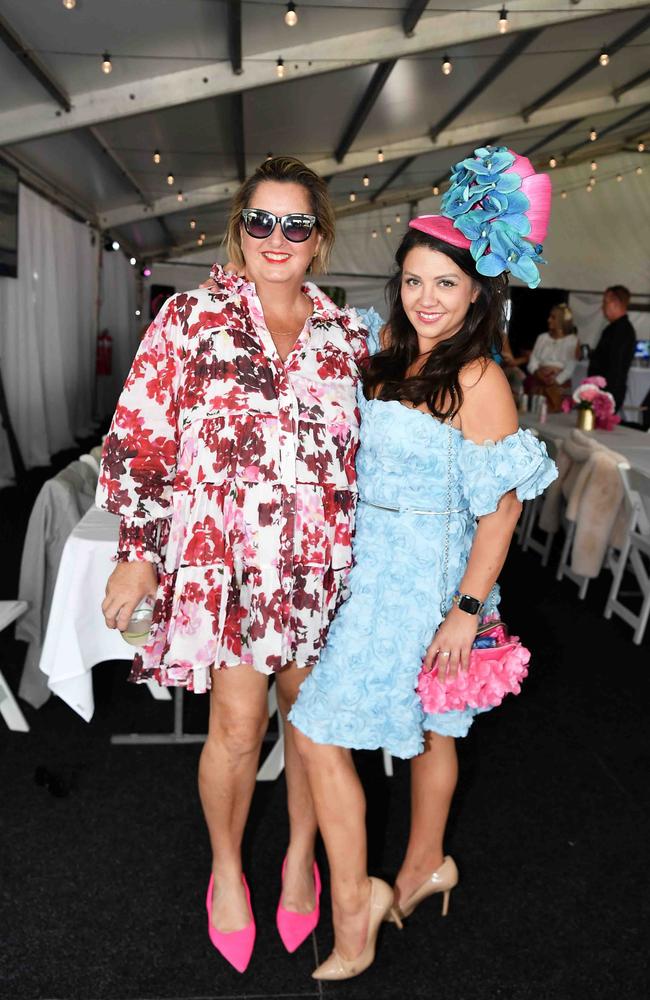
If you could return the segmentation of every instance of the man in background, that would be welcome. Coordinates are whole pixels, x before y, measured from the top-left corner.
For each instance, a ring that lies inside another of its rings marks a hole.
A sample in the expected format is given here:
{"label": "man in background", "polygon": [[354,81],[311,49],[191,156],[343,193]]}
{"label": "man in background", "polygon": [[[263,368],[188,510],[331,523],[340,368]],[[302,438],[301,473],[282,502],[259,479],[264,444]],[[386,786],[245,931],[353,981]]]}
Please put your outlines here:
{"label": "man in background", "polygon": [[607,390],[614,396],[617,411],[622,407],[626,393],[628,372],[634,356],[636,347],[636,333],[627,315],[630,296],[629,290],[624,285],[615,285],[607,288],[603,297],[602,310],[608,324],[603,331],[597,345],[591,354],[588,375],[601,375],[607,380]]}

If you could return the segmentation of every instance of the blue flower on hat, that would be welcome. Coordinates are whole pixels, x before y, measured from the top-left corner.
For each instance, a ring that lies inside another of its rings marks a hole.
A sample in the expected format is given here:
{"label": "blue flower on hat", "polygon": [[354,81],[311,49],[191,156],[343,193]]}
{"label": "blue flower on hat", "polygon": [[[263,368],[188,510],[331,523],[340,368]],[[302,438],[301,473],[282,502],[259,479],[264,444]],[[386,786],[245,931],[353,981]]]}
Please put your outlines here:
{"label": "blue flower on hat", "polygon": [[476,261],[477,272],[492,278],[507,270],[534,289],[540,284],[540,277],[536,262],[545,262],[540,255],[541,249],[523,240],[514,228],[499,218],[491,224],[488,241],[490,252],[482,254]]}

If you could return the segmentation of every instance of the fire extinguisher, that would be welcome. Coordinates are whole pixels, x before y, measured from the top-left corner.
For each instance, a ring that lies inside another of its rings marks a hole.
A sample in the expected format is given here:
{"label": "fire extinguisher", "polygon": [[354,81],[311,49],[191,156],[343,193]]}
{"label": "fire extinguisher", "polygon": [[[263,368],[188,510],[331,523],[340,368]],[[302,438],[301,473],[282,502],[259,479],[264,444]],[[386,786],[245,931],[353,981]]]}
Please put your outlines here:
{"label": "fire extinguisher", "polygon": [[97,342],[96,361],[96,375],[110,375],[112,372],[112,338],[107,330],[103,330],[98,336]]}

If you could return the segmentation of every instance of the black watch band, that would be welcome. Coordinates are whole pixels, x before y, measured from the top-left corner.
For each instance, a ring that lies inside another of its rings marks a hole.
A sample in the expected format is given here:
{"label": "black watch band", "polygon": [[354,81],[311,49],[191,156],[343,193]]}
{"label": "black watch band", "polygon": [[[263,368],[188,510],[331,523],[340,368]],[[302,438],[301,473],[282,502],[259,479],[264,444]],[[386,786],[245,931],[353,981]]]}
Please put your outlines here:
{"label": "black watch band", "polygon": [[453,599],[453,603],[457,605],[459,609],[471,615],[478,615],[482,611],[484,604],[478,599],[470,595],[461,593],[457,591],[454,595]]}

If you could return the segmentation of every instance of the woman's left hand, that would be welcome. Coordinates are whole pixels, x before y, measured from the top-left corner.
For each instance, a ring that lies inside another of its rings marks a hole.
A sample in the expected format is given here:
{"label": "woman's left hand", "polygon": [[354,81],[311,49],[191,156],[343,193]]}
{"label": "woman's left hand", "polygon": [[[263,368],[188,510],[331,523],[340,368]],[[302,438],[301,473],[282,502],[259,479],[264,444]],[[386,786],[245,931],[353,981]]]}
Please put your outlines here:
{"label": "woman's left hand", "polygon": [[443,684],[448,676],[452,680],[460,669],[467,670],[469,666],[469,657],[479,624],[478,616],[469,614],[454,605],[439,627],[425,655],[424,670],[429,673],[435,665],[438,670],[438,677]]}

